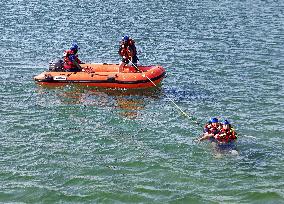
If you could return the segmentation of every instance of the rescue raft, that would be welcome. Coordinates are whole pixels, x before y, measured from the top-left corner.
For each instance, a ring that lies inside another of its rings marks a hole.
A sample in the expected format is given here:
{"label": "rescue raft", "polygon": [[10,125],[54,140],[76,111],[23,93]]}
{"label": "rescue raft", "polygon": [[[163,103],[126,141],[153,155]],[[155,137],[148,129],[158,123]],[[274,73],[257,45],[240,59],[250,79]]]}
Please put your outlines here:
{"label": "rescue raft", "polygon": [[95,63],[97,64],[91,63],[93,64],[80,64],[82,71],[74,72],[67,72],[60,70],[51,69],[40,74],[34,77],[34,79],[38,84],[45,85],[63,85],[71,83],[89,86],[111,88],[124,88],[128,89],[143,88],[148,88],[157,85],[162,81],[166,74],[165,69],[161,66],[157,65],[143,66],[139,65],[136,67],[128,65],[124,67],[123,71],[119,72],[119,64]]}

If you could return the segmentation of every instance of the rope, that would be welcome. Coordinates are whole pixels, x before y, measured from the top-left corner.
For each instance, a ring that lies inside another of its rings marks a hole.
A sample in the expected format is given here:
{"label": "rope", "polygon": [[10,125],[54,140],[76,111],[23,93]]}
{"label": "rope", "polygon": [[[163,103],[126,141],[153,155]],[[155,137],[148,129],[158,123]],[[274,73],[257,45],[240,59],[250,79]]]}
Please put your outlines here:
{"label": "rope", "polygon": [[[192,117],[191,117],[178,106],[170,97],[166,96],[167,99],[171,101],[178,110],[185,116],[189,119],[192,119]],[[157,85],[142,71],[130,60],[128,61],[131,62],[132,65],[140,72],[141,72],[143,77],[146,77],[157,89]],[[195,120],[194,122],[199,125],[200,124],[199,122]]]}

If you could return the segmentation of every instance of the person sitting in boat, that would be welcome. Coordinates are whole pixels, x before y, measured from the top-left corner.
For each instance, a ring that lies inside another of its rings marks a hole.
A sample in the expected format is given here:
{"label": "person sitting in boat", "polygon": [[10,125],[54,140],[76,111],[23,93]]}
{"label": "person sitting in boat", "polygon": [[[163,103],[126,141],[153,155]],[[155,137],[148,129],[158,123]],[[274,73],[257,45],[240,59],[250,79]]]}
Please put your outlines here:
{"label": "person sitting in boat", "polygon": [[203,131],[203,135],[202,137],[198,139],[198,141],[202,141],[208,139],[213,142],[215,140],[214,136],[218,134],[221,128],[221,126],[217,118],[211,118],[205,126]]}
{"label": "person sitting in boat", "polygon": [[77,44],[75,43],[73,43],[70,49],[65,51],[64,52],[63,59],[64,57],[64,64],[63,66],[66,71],[74,72],[81,71],[82,69],[80,65],[82,63],[80,59],[78,57],[78,50],[79,48]]}
{"label": "person sitting in boat", "polygon": [[138,60],[137,53],[135,43],[135,41],[131,38],[129,36],[125,35],[120,42],[119,50],[118,52],[119,54],[122,58],[122,60],[120,64],[119,69],[121,71],[123,71],[123,67],[131,61],[132,63],[136,65],[137,64],[139,59]]}
{"label": "person sitting in boat", "polygon": [[232,127],[228,120],[225,120],[222,124],[222,128],[219,132],[219,133],[214,136],[214,137],[219,144],[227,144],[233,142],[237,139],[237,138],[236,134],[237,135],[235,131]]}

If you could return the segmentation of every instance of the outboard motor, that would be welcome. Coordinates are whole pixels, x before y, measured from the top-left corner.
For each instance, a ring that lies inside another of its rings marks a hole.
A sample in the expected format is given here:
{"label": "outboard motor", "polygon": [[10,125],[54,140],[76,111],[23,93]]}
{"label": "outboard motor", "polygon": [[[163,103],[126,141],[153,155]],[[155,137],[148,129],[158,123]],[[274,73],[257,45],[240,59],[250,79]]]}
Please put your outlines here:
{"label": "outboard motor", "polygon": [[51,61],[49,64],[49,71],[58,72],[66,71],[63,69],[63,67],[64,63],[62,59],[59,59],[59,60],[55,62]]}

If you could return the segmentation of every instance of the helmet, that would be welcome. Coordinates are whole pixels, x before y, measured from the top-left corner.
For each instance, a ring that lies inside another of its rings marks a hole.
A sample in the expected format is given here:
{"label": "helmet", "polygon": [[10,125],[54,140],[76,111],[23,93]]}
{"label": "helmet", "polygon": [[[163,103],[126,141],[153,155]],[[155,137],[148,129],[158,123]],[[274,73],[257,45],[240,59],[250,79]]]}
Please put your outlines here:
{"label": "helmet", "polygon": [[228,120],[224,120],[223,123],[225,125],[229,125],[230,124]]}
{"label": "helmet", "polygon": [[218,123],[218,119],[216,118],[212,118],[210,119],[211,123]]}
{"label": "helmet", "polygon": [[79,48],[77,44],[75,43],[73,43],[70,48],[72,50],[78,50]]}
{"label": "helmet", "polygon": [[126,36],[123,36],[122,40],[124,41],[128,41],[129,40],[129,36],[128,35],[124,35]]}

